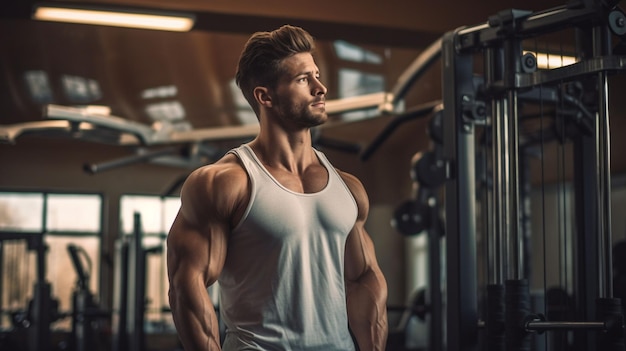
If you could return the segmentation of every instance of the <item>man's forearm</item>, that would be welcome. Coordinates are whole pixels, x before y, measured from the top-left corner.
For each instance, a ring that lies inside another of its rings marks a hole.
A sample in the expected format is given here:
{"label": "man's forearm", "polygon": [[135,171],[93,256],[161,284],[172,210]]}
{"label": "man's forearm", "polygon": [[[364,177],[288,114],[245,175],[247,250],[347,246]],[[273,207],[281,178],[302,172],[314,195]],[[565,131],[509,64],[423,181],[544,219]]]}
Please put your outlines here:
{"label": "man's forearm", "polygon": [[357,341],[360,350],[364,351],[377,350],[385,350],[388,331],[387,312],[386,308],[387,294],[387,289],[385,280],[380,272],[368,271],[356,281],[347,283],[347,303],[349,326]]}
{"label": "man's forearm", "polygon": [[214,351],[221,350],[220,345],[219,327],[215,310],[208,294],[183,297],[172,295],[170,301],[174,322],[180,339],[186,351]]}

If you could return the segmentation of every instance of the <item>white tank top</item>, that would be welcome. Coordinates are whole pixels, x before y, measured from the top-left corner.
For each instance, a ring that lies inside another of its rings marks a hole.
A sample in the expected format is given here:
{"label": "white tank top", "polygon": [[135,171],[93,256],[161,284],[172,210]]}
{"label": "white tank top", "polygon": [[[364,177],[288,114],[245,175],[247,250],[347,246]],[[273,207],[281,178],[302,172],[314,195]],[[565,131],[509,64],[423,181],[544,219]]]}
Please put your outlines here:
{"label": "white tank top", "polygon": [[339,175],[322,153],[316,150],[319,160],[328,171],[328,182],[325,188],[315,193],[296,193],[282,186],[264,167],[249,146],[244,145],[230,151],[238,156],[249,176],[251,187],[251,198],[242,219],[229,236],[225,266],[219,277],[220,295],[220,312],[227,329],[223,349],[227,351],[242,350],[347,351],[355,349],[348,327],[344,281],[344,252],[346,237],[356,222],[357,206],[351,193]]}

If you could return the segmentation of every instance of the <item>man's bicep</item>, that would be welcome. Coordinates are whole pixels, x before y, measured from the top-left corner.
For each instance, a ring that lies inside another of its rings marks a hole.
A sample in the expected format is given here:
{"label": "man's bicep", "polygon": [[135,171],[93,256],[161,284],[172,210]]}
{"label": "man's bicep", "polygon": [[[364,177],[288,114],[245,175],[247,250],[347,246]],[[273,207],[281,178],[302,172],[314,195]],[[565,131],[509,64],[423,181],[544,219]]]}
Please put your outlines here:
{"label": "man's bicep", "polygon": [[177,280],[191,273],[196,275],[201,274],[206,281],[208,273],[208,251],[206,248],[206,244],[198,230],[189,225],[180,214],[174,222],[167,237],[167,266],[171,285],[177,285]]}
{"label": "man's bicep", "polygon": [[193,225],[187,221],[184,217],[179,214],[172,227],[168,236],[168,271],[175,274],[177,272],[183,275],[201,276],[205,284],[210,285],[216,280],[220,273],[224,263],[226,252],[226,234],[222,225],[216,224],[211,225],[209,224],[202,228]]}
{"label": "man's bicep", "polygon": [[364,229],[355,228],[349,235],[346,242],[345,255],[345,276],[348,281],[353,281],[357,279],[367,270],[369,266],[367,248],[366,242],[365,242],[367,234]]}

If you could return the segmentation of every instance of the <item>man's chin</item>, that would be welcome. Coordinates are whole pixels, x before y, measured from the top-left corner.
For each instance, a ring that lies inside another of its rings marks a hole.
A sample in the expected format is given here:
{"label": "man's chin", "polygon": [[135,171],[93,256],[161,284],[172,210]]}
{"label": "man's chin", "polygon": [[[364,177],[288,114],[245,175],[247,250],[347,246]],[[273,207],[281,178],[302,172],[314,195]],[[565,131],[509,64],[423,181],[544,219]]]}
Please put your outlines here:
{"label": "man's chin", "polygon": [[312,127],[314,127],[319,126],[327,122],[328,118],[326,116],[325,118],[316,120],[317,121],[312,122],[311,128]]}
{"label": "man's chin", "polygon": [[325,111],[316,115],[317,119],[320,121],[319,124],[323,124],[324,123],[329,119],[328,115]]}
{"label": "man's chin", "polygon": [[309,127],[313,127],[318,126],[325,123],[328,119],[328,115],[324,112],[322,115],[322,113],[313,115],[312,118],[308,119],[308,125]]}

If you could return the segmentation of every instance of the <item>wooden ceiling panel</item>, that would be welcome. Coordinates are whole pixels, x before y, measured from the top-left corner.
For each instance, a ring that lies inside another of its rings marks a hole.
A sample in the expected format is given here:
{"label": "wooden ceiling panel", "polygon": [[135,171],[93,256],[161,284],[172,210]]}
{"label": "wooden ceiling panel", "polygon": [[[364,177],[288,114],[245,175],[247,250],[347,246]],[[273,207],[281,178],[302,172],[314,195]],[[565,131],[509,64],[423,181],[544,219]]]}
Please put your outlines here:
{"label": "wooden ceiling panel", "polygon": [[[338,63],[332,45],[333,40],[342,39],[385,54],[386,88],[392,88],[396,80],[422,49],[448,31],[463,25],[472,25],[485,22],[488,17],[504,9],[517,8],[535,11],[559,6],[563,2],[554,0],[455,2],[445,2],[393,0],[381,1],[363,0],[302,2],[266,1],[261,4],[257,1],[189,0],[167,2],[158,0],[77,0],[68,3],[105,5],[120,8],[140,8],[192,12],[199,18],[198,28],[188,33],[177,33],[96,26],[37,22],[23,17],[32,2],[25,1],[11,9],[7,8],[0,22],[0,68],[4,77],[0,81],[0,90],[9,94],[0,94],[0,125],[41,119],[42,104],[31,97],[25,78],[26,71],[41,71],[47,74],[51,91],[49,103],[75,105],[81,103],[68,97],[63,88],[63,76],[78,77],[98,82],[100,95],[84,103],[110,106],[112,114],[147,125],[153,122],[145,111],[151,103],[176,101],[183,107],[186,119],[195,128],[235,125],[239,123],[231,89],[231,83],[240,51],[249,35],[255,30],[269,30],[286,23],[304,26],[319,40],[319,54],[316,58],[330,89],[329,98],[336,98]],[[441,96],[441,78],[437,64],[407,94],[407,107],[434,100]],[[176,95],[151,99],[142,98],[144,90],[164,86],[176,86]],[[370,123],[354,129],[356,135],[366,135],[357,128],[372,128]],[[5,19],[21,15],[21,19]]]}

